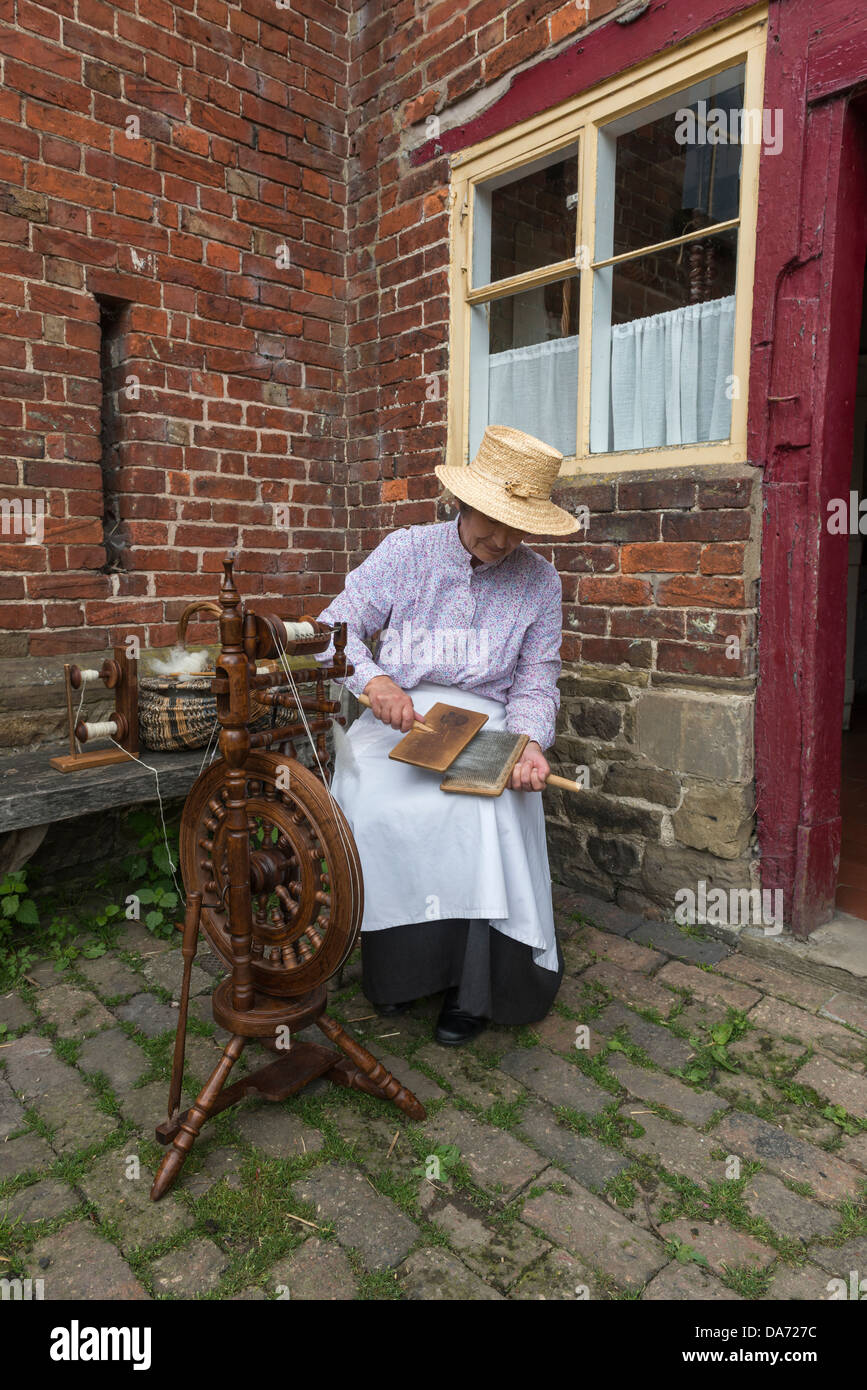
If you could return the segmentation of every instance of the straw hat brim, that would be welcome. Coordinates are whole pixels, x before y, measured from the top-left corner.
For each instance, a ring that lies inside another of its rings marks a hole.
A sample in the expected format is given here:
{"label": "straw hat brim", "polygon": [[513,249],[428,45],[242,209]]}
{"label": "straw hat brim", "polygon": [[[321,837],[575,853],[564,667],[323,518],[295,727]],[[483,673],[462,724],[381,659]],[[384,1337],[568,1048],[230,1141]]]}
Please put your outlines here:
{"label": "straw hat brim", "polygon": [[464,466],[436,465],[434,471],[441,483],[460,500],[495,520],[533,535],[566,535],[581,529],[581,523],[566,510],[551,502],[535,498],[512,497],[496,484],[481,479]]}

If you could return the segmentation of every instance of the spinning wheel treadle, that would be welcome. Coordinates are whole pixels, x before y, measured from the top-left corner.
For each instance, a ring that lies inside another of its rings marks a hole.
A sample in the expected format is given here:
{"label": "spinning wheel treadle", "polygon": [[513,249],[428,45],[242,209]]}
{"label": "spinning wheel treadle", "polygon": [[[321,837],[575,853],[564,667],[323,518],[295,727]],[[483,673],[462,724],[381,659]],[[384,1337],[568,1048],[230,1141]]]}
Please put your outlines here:
{"label": "spinning wheel treadle", "polygon": [[[414,1119],[426,1118],[423,1106],[384,1066],[325,1012],[327,982],[347,958],[357,941],[363,910],[363,883],[358,853],[349,826],[323,782],[295,759],[293,739],[317,731],[317,765],[328,757],[323,735],[338,707],[325,699],[324,679],[352,674],[345,660],[345,624],[333,629],[313,623],[314,636],[291,639],[279,617],[243,612],[228,557],[220,595],[222,648],[214,677],[222,758],[201,774],[188,795],[181,824],[180,859],[187,897],[183,942],[184,969],[167,1120],[156,1129],[157,1140],[171,1146],[160,1165],[150,1195],[156,1201],[172,1185],[205,1120],[250,1093],[281,1101],[318,1076],[392,1101]],[[179,1112],[191,970],[200,925],[231,973],[217,986],[212,999],[214,1020],[232,1034],[211,1076],[188,1111]],[[283,677],[256,673],[256,662],[265,657],[324,652],[334,637],[334,658],[293,673],[293,682],[316,681],[314,700],[268,692]],[[287,704],[314,711],[314,719],[257,733],[249,731],[250,691],[263,703]],[[224,1089],[227,1078],[249,1039],[255,1038],[274,1051],[278,1059]],[[313,1024],[341,1051],[295,1040],[292,1035]],[[289,745],[293,753],[270,751],[270,744]]]}

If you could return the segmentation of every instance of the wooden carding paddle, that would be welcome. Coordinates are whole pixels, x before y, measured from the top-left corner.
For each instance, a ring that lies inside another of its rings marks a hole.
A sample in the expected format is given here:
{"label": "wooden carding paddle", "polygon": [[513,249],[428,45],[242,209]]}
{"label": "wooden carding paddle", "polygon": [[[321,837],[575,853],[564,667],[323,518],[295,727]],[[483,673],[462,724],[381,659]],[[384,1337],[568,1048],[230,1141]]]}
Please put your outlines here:
{"label": "wooden carding paddle", "polygon": [[426,732],[419,728],[412,729],[389,753],[390,758],[434,771],[445,772],[476,735],[489,718],[486,714],[437,702],[424,715],[425,723],[435,732]]}
{"label": "wooden carding paddle", "polygon": [[[442,791],[488,796],[499,796],[507,785],[514,767],[519,760],[529,740],[528,736],[515,734],[505,730],[483,730],[476,735],[468,746],[453,760],[440,784]],[[579,793],[584,790],[578,783],[554,774],[549,774],[544,784]]]}
{"label": "wooden carding paddle", "polygon": [[442,791],[470,793],[487,796],[499,796],[504,789],[529,740],[528,735],[518,735],[505,731],[484,731],[479,733],[451,764],[440,784]]}

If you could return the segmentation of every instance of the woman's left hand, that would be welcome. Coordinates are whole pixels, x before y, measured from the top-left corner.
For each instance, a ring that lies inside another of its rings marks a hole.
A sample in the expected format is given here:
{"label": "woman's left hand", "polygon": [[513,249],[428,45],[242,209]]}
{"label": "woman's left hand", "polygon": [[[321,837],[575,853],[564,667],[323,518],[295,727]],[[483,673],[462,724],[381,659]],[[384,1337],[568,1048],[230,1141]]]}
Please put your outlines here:
{"label": "woman's left hand", "polygon": [[522,756],[513,769],[510,786],[516,790],[541,791],[545,784],[545,780],[551,770],[538,743],[529,741]]}

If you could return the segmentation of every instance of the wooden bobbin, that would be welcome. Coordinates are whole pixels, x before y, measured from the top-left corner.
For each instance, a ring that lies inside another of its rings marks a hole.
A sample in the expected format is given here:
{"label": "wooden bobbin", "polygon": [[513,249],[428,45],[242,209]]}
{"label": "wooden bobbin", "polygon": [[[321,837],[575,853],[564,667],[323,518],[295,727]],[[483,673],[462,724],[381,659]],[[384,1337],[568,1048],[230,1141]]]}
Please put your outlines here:
{"label": "wooden bobbin", "polygon": [[[60,772],[67,773],[124,762],[138,754],[138,705],[137,660],[128,656],[126,646],[115,646],[113,658],[107,658],[98,671],[67,663],[64,669],[70,753],[49,759],[50,765]],[[97,680],[114,693],[115,709],[109,721],[74,720],[72,692],[81,690]],[[81,751],[78,746],[93,739],[111,737],[119,747]]]}

